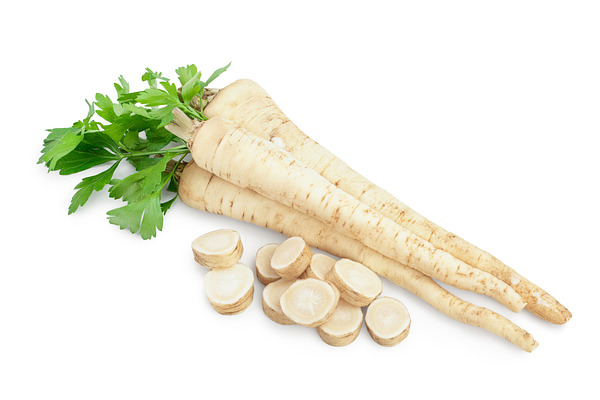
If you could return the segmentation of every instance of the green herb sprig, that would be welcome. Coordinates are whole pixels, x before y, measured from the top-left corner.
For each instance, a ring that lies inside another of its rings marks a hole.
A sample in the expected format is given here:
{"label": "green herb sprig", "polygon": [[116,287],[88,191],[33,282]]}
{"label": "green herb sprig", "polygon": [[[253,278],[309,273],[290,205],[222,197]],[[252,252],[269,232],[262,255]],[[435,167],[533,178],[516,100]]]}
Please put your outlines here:
{"label": "green herb sprig", "polygon": [[[160,72],[155,72],[148,68],[141,78],[149,87],[141,91],[131,92],[129,83],[121,75],[114,85],[117,97],[116,103],[107,95],[97,93],[93,104],[86,100],[88,107],[87,116],[66,128],[48,129],[49,135],[44,139],[42,153],[38,163],[45,164],[49,171],[57,171],[62,175],[75,174],[100,165],[108,165],[108,168],[97,174],[85,177],[75,188],[75,193],[67,210],[70,215],[86,203],[94,191],[99,191],[108,186],[109,197],[123,200],[126,205],[108,211],[108,221],[122,229],[129,228],[131,233],[139,233],[143,239],[152,239],[163,227],[163,217],[177,197],[178,184],[174,175],[177,168],[189,151],[185,143],[164,128],[173,118],[172,111],[177,107],[192,119],[205,120],[202,97],[205,88],[228,68],[230,64],[213,72],[204,82],[201,73],[194,64],[176,69],[180,89]],[[136,172],[122,179],[113,179],[115,172],[124,159],[132,165]],[[200,111],[192,107],[190,103],[194,98],[200,105]],[[170,199],[163,200],[163,192],[171,192]],[[175,168],[166,168],[169,161],[177,163]]]}

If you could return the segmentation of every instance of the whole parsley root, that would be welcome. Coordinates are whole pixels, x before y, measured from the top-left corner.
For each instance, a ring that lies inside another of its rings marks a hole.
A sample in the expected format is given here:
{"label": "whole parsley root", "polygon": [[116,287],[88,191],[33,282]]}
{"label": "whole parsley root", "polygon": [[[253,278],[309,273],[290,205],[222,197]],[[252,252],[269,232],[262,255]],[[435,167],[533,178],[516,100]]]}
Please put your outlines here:
{"label": "whole parsley root", "polygon": [[184,167],[180,178],[179,193],[181,200],[190,207],[216,214],[223,215],[270,229],[289,237],[300,236],[311,246],[322,250],[338,257],[348,258],[363,264],[376,273],[396,284],[407,289],[439,311],[456,320],[472,326],[480,327],[508,340],[525,351],[533,351],[538,345],[532,335],[504,317],[490,310],[464,301],[450,293],[425,274],[390,259],[365,246],[360,242],[345,235],[313,217],[260,195],[252,190],[242,188],[220,178],[199,167],[193,161]]}
{"label": "whole parsley root", "polygon": [[[264,89],[251,80],[243,79],[235,82],[222,89],[211,91],[210,101],[204,110],[206,117],[222,117],[232,121],[253,133],[282,147],[336,186],[435,246],[469,265],[476,267],[497,277],[512,287],[527,302],[526,309],[539,317],[556,324],[563,324],[571,318],[570,311],[548,293],[487,252],[431,222],[401,202],[389,193],[372,183],[330,152],[302,132],[281,110]],[[191,106],[200,106],[202,102],[193,101]]]}
{"label": "whole parsley root", "polygon": [[179,110],[173,110],[175,119],[165,128],[187,142],[194,160],[199,166],[240,187],[249,188],[273,200],[320,219],[341,232],[358,240],[365,245],[399,262],[456,287],[487,295],[495,299],[513,311],[519,312],[526,303],[510,286],[488,273],[472,267],[440,250],[340,189],[273,143],[250,133],[232,122],[216,117],[203,121],[192,120]]}

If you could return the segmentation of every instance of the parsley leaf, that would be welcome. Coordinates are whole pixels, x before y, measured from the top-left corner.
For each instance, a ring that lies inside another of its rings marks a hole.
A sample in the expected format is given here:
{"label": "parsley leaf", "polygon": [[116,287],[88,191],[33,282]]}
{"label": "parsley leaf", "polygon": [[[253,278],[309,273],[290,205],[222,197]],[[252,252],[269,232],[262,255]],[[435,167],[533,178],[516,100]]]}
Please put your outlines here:
{"label": "parsley leaf", "polygon": [[225,66],[214,71],[205,83],[205,86],[207,86],[224,72],[228,69],[231,64],[231,62]]}
{"label": "parsley leaf", "polygon": [[160,193],[159,192],[135,202],[131,202],[124,206],[107,212],[109,223],[120,226],[120,230],[129,227],[130,233],[135,233],[139,232],[143,239],[149,239],[156,236],[156,230],[161,231],[163,226],[163,215],[160,203]]}
{"label": "parsley leaf", "polygon": [[109,190],[109,197],[116,199],[122,198],[126,202],[136,202],[146,197],[157,190],[161,184],[163,179],[163,173],[169,160],[176,156],[178,153],[167,153],[154,165],[144,169],[115,182],[115,183]]}
{"label": "parsley leaf", "polygon": [[[85,118],[77,121],[70,127],[50,129],[43,143],[42,154],[37,162],[45,164],[50,171],[57,171],[62,175],[78,173],[100,165],[108,164],[104,171],[84,178],[76,187],[68,211],[71,215],[87,202],[94,191],[99,191],[109,185],[109,197],[127,202],[124,206],[108,211],[108,221],[134,233],[139,232],[144,240],[156,236],[157,230],[162,230],[163,216],[172,206],[177,198],[178,184],[175,170],[189,151],[185,143],[164,128],[173,118],[173,109],[178,108],[192,118],[206,120],[201,108],[197,110],[189,104],[192,99],[202,96],[205,87],[228,68],[230,64],[214,72],[206,82],[201,81],[202,74],[194,64],[176,69],[181,89],[160,73],[147,68],[141,79],[149,86],[141,91],[132,91],[129,83],[121,74],[115,84],[116,102],[107,94],[97,93],[93,102],[86,101],[88,108]],[[134,166],[136,171],[121,179],[113,179],[114,174],[124,159]],[[162,193],[166,186],[166,191],[176,194],[165,201],[161,201]],[[174,169],[166,169],[170,160],[180,156]],[[95,115],[102,120],[94,120]]]}
{"label": "parsley leaf", "polygon": [[116,169],[119,163],[118,161],[106,170],[100,173],[83,179],[74,189],[79,189],[73,196],[68,210],[68,214],[74,213],[78,208],[86,203],[93,191],[99,191],[103,189],[105,185],[109,184]]}
{"label": "parsley leaf", "polygon": [[76,148],[83,139],[83,133],[84,129],[80,127],[72,127],[70,128],[57,128],[48,130],[50,133],[44,141],[44,147],[42,151],[43,154],[39,162],[44,162],[50,170],[55,170],[57,162]]}

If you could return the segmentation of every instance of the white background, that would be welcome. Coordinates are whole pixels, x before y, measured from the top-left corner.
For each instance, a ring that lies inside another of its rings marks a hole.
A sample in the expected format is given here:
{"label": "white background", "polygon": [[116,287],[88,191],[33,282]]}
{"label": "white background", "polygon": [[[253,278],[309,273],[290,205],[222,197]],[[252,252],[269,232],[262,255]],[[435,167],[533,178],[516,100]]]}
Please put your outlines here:
{"label": "white background", "polygon": [[[0,270],[0,399],[171,399],[236,398],[257,394],[264,398],[383,398],[422,398],[436,395],[448,398],[549,398],[595,390],[598,330],[600,119],[600,11],[597,1],[567,1],[269,2],[259,0],[240,2],[32,2],[4,5],[0,27],[2,46],[2,208],[3,239]],[[412,315],[411,335],[399,345],[388,349],[374,343],[364,328],[356,342],[344,348],[329,347],[309,328],[276,325],[262,313],[258,280],[253,306],[238,316],[224,317],[213,311],[203,293],[205,270],[193,261],[189,245],[197,235],[225,226],[241,232],[246,251],[241,261],[252,267],[256,249],[284,237],[253,225],[194,211],[178,201],[166,216],[164,231],[149,242],[107,223],[105,212],[120,205],[100,192],[75,214],[67,217],[67,207],[80,176],[59,176],[36,164],[45,129],[70,125],[88,111],[83,99],[92,99],[96,92],[113,93],[112,83],[122,73],[137,90],[145,66],[174,77],[174,68],[193,62],[207,73],[231,61],[231,69],[213,84],[219,88],[241,77],[257,80],[304,131],[369,178],[430,219],[487,250],[554,295],[574,313],[565,326],[554,326],[524,311],[516,315],[486,297],[450,289],[463,298],[501,313],[534,335],[541,345],[531,355],[486,331],[451,320],[405,290],[385,281],[384,294],[401,299]]]}

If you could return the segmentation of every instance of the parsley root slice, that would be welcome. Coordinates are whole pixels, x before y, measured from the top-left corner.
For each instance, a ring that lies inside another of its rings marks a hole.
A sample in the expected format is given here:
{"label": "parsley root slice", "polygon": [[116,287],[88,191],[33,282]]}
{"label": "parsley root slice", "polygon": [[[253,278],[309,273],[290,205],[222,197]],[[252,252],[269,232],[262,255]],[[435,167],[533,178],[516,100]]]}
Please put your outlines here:
{"label": "parsley root slice", "polygon": [[192,248],[195,260],[200,264],[209,268],[223,268],[230,267],[239,261],[243,253],[243,246],[239,233],[233,230],[225,229],[221,229],[203,235],[195,239],[192,243]]}
{"label": "parsley root slice", "polygon": [[333,266],[335,264],[336,260],[324,254],[319,253],[315,253],[311,258],[310,264],[304,272],[303,277],[308,278],[314,278],[324,280],[326,280],[326,276]]}
{"label": "parsley root slice", "polygon": [[301,237],[292,237],[287,239],[276,248],[271,259],[271,267],[281,278],[288,279],[293,279],[298,277],[305,271],[309,264],[312,254],[312,252],[310,248]]}
{"label": "parsley root slice", "polygon": [[297,280],[288,287],[281,296],[280,301],[281,309],[285,315],[297,324],[309,327],[316,327],[325,323],[335,310],[339,299],[339,293],[334,286],[327,282],[311,278]]}
{"label": "parsley root slice", "polygon": [[265,286],[262,295],[262,305],[264,313],[272,320],[277,323],[284,325],[292,325],[296,323],[285,315],[281,307],[280,301],[282,294],[297,280],[286,280],[280,279]]}
{"label": "parsley root slice", "polygon": [[571,318],[571,313],[553,297],[538,286],[529,281],[492,255],[428,220],[404,204],[382,188],[378,187],[302,132],[281,110],[265,90],[256,83],[247,79],[237,81],[218,91],[216,95],[211,91],[211,100],[204,110],[205,114],[209,118],[219,116],[233,121],[251,132],[284,148],[297,158],[338,187],[432,244],[466,263],[492,274],[511,286],[527,303],[526,308],[535,315],[556,324],[563,324]]}
{"label": "parsley root slice", "polygon": [[255,264],[256,268],[257,277],[259,281],[265,285],[269,284],[282,278],[280,277],[271,266],[271,259],[275,250],[276,250],[279,245],[280,244],[272,243],[266,245],[262,247],[257,251]]}
{"label": "parsley root slice", "polygon": [[392,346],[398,344],[406,338],[410,329],[410,317],[408,311],[402,302],[396,299],[389,297],[380,297],[371,303],[367,309],[365,317],[365,323],[372,338],[379,344],[383,346]]}
{"label": "parsley root slice", "polygon": [[359,307],[363,307],[367,306],[381,294],[383,287],[381,280],[374,272],[363,265],[354,261],[347,259],[341,259],[336,262],[330,271],[326,274],[326,280],[335,285],[340,292],[341,298],[353,305]]}
{"label": "parsley root slice", "polygon": [[250,188],[264,196],[309,215],[317,217],[339,231],[360,241],[365,245],[399,262],[456,287],[487,295],[495,299],[513,311],[519,312],[526,303],[510,286],[488,273],[468,265],[429,243],[338,188],[316,172],[273,143],[252,134],[234,123],[221,118],[212,118],[207,121],[193,121],[179,110],[174,109],[174,120],[166,128],[172,133],[187,141],[193,159],[202,168],[243,188]]}
{"label": "parsley root slice", "polygon": [[230,267],[212,269],[206,274],[205,281],[205,290],[210,303],[215,310],[221,314],[228,315],[238,314],[245,310],[252,302],[254,290],[254,277],[251,269],[244,265],[239,263]]}
{"label": "parsley root slice", "polygon": [[289,237],[301,235],[309,245],[338,257],[347,258],[360,262],[379,275],[408,290],[442,313],[460,322],[485,329],[494,334],[504,338],[524,350],[530,352],[538,346],[532,335],[503,316],[488,309],[465,301],[449,292],[423,273],[383,256],[354,239],[342,234],[314,217],[307,215],[262,196],[251,190],[239,187],[204,170],[192,161],[183,170],[180,179],[179,194],[183,202],[193,208],[219,215],[223,215],[270,229]]}
{"label": "parsley root slice", "polygon": [[324,342],[332,346],[346,346],[353,342],[358,336],[362,327],[363,315],[361,308],[350,304],[342,299],[340,299],[333,313],[325,323],[316,328],[319,335]]}

